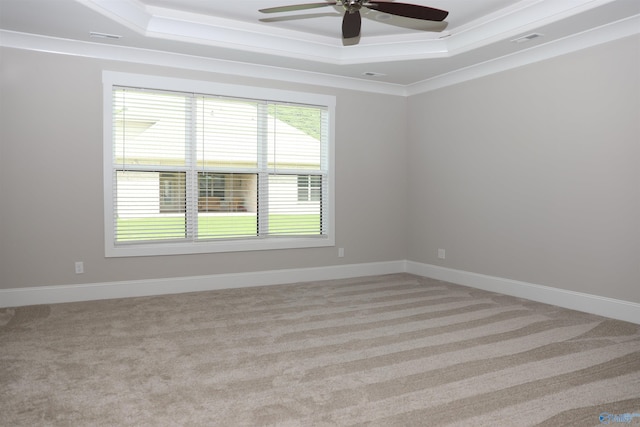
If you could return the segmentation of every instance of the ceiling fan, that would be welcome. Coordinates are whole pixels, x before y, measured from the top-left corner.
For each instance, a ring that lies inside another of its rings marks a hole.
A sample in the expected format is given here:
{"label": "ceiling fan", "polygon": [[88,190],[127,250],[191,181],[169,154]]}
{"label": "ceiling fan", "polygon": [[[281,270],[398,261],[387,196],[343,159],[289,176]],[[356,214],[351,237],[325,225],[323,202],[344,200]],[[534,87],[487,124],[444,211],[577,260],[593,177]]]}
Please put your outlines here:
{"label": "ceiling fan", "polygon": [[434,21],[443,21],[450,12],[434,8],[419,5],[386,1],[370,0],[340,0],[326,2],[291,5],[261,9],[259,11],[263,13],[275,13],[317,8],[328,6],[342,5],[345,10],[342,23],[342,34],[344,39],[356,38],[360,35],[361,25],[361,19],[360,10],[362,7],[393,15],[423,20]]}

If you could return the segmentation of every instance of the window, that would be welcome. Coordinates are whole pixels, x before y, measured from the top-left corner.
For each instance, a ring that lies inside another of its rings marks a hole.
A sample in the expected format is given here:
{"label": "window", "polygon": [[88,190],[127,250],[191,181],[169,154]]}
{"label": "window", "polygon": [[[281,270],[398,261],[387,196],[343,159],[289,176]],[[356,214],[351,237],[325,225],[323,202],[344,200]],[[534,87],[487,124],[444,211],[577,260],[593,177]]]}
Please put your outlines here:
{"label": "window", "polygon": [[226,174],[216,174],[208,172],[199,172],[198,175],[199,195],[199,199],[212,197],[219,198],[225,198],[226,178]]}
{"label": "window", "polygon": [[298,202],[318,202],[321,200],[322,182],[322,177],[319,175],[299,175],[298,178]]}
{"label": "window", "polygon": [[333,97],[293,92],[215,84],[205,82],[106,72],[103,77],[105,104],[105,235],[107,256],[129,256],[327,246],[333,245],[332,122],[335,101]]}

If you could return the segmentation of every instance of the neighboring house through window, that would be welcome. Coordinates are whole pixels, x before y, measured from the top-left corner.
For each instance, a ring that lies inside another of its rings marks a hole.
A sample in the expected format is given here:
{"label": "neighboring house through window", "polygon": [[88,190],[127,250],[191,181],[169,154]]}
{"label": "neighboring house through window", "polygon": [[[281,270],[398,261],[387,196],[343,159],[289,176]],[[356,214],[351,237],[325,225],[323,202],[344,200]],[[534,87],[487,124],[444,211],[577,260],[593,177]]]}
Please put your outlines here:
{"label": "neighboring house through window", "polygon": [[322,185],[322,177],[319,175],[298,175],[298,201],[303,202],[317,202],[321,201]]}
{"label": "neighboring house through window", "polygon": [[105,232],[107,256],[125,256],[325,246],[333,245],[333,130],[334,98],[322,95],[225,85],[197,81],[105,72]]}

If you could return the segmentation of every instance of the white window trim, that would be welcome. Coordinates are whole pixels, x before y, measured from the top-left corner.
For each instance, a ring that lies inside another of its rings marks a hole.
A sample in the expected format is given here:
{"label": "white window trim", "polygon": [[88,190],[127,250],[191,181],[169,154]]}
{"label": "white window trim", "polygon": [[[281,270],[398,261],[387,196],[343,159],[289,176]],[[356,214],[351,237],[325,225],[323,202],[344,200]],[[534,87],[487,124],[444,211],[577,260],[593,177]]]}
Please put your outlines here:
{"label": "white window trim", "polygon": [[[146,256],[266,250],[335,246],[335,174],[334,170],[335,160],[334,154],[335,126],[335,97],[327,95],[266,88],[234,85],[204,81],[107,71],[103,71],[103,168],[105,257]],[[112,126],[112,104],[113,86],[125,86],[199,93],[206,93],[218,95],[326,106],[329,114],[328,135],[328,153],[327,157],[329,164],[327,169],[328,189],[326,216],[323,220],[327,231],[325,236],[309,238],[301,237],[273,237],[238,240],[212,241],[193,243],[150,243],[116,246],[113,225],[114,211],[112,167]]]}

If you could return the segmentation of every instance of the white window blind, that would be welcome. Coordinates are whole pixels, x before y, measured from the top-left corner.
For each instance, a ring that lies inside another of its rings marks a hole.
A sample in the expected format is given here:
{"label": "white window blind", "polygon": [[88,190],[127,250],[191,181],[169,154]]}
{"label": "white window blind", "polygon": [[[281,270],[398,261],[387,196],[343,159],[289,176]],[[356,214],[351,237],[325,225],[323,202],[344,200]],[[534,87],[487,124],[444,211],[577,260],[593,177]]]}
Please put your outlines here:
{"label": "white window blind", "polygon": [[[224,250],[224,243],[238,251],[232,243],[240,241],[257,242],[276,239],[326,239],[330,234],[330,167],[329,148],[330,134],[328,106],[200,93],[113,85],[111,89],[110,122],[111,126],[110,191],[110,234],[113,248],[142,246],[147,247],[217,244],[214,250]],[[305,185],[305,197],[301,197],[301,182]]]}

